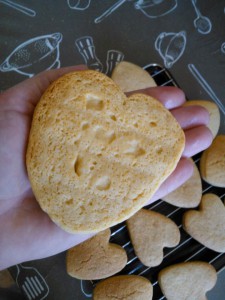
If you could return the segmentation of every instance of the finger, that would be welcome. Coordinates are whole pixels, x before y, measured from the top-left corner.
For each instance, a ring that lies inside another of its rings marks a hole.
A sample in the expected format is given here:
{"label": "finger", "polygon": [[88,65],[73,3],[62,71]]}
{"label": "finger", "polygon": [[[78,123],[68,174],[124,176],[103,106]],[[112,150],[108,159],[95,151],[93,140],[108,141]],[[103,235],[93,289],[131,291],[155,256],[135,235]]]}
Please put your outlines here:
{"label": "finger", "polygon": [[[37,75],[18,84],[8,90],[1,95],[1,101],[3,101],[5,107],[7,110],[7,105],[10,106],[12,105],[15,110],[17,109],[22,112],[24,108],[27,108],[28,103],[33,106],[35,106],[44,92],[51,83],[63,75],[70,72],[78,70],[84,70],[88,68],[84,65],[77,65],[79,66],[66,67],[64,68],[51,70],[42,72]],[[25,103],[25,107],[24,106]]]}
{"label": "finger", "polygon": [[205,126],[200,126],[198,127],[189,129],[185,131],[185,140],[186,138],[185,148],[183,152],[182,156],[186,157],[190,157],[195,155],[200,152],[206,149],[211,145],[213,137],[211,131]]}
{"label": "finger", "polygon": [[171,110],[172,115],[174,116],[180,125],[183,129],[189,129],[197,126],[204,125],[208,125],[209,121],[209,114],[207,110],[203,107],[197,106],[189,106],[185,107],[181,107]]}
{"label": "finger", "polygon": [[165,87],[153,87],[136,91],[128,93],[127,94],[128,96],[133,94],[136,93],[143,93],[148,95],[158,100],[168,109],[172,109],[181,106],[185,101],[185,97],[184,92],[180,89],[176,87],[168,86],[169,87],[163,86]]}
{"label": "finger", "polygon": [[163,197],[176,189],[183,184],[192,176],[193,172],[193,164],[190,160],[186,158],[182,158],[179,162],[176,168],[169,177],[165,180],[157,191],[153,196],[148,202],[146,205],[150,204]]}

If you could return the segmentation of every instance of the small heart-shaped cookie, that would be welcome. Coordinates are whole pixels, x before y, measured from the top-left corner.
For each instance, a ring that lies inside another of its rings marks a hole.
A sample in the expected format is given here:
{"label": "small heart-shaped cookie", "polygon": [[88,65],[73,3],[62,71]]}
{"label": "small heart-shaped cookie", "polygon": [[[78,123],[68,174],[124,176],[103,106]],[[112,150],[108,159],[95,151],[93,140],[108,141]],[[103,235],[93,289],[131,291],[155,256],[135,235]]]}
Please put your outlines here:
{"label": "small heart-shaped cookie", "polygon": [[105,278],[113,275],[118,272],[124,268],[127,262],[127,257],[126,252],[123,248],[118,245],[109,242],[110,234],[110,229],[101,232],[96,235],[88,240],[68,250],[66,259],[67,271],[70,276],[80,279],[87,280],[95,280]]}
{"label": "small heart-shaped cookie", "polygon": [[193,210],[187,211],[183,216],[183,227],[192,237],[205,246],[215,251],[220,252],[225,252],[225,207],[223,203],[217,195],[211,194],[205,194],[202,198],[199,211]]}
{"label": "small heart-shaped cookie", "polygon": [[184,106],[188,106],[197,105],[204,107],[209,112],[210,120],[209,118],[209,123],[207,126],[210,130],[212,133],[214,138],[217,134],[220,126],[220,114],[218,106],[213,102],[212,101],[200,100],[190,100],[185,102]]}
{"label": "small heart-shaped cookie", "polygon": [[53,221],[65,230],[72,233],[81,232],[96,232],[101,231],[123,221],[131,216],[146,203],[175,168],[183,151],[184,145],[184,134],[180,126],[169,111],[158,101],[146,95],[136,94],[128,98],[112,80],[104,75],[95,71],[87,70],[67,74],[55,81],[46,91],[39,102],[35,110],[30,133],[26,158],[28,174],[34,194],[41,207],[50,217]]}
{"label": "small heart-shaped cookie", "polygon": [[154,80],[147,71],[137,65],[134,64],[126,61],[121,61],[123,62],[118,63],[114,69],[111,77],[116,84],[121,88],[123,92],[128,92],[146,88],[151,87],[155,87],[156,85],[155,81]]}
{"label": "small heart-shaped cookie", "polygon": [[207,182],[215,186],[221,187],[225,187],[225,135],[218,135],[213,141],[210,147],[204,151],[201,157],[200,162],[200,172],[203,179]]}
{"label": "small heart-shaped cookie", "polygon": [[134,275],[121,275],[119,276],[115,276],[107,279],[98,283],[94,290],[93,296],[93,300],[110,300],[114,299],[129,300],[151,300],[153,295],[153,289],[152,285],[149,280],[143,277]]}
{"label": "small heart-shaped cookie", "polygon": [[185,183],[175,190],[162,198],[162,200],[163,200],[169,203],[178,207],[189,208],[198,206],[201,200],[202,194],[202,183],[199,171],[195,163],[191,160],[193,164],[194,170],[192,176]]}
{"label": "small heart-shaped cookie", "polygon": [[216,282],[217,278],[216,270],[209,263],[198,261],[193,262],[186,262],[170,266],[160,271],[158,277],[159,284],[163,293],[167,300],[205,300],[207,299],[205,295],[207,291],[211,290],[214,286]]}
{"label": "small heart-shaped cookie", "polygon": [[142,209],[132,217],[126,221],[127,223],[129,233],[134,250],[137,256],[144,265],[151,267],[159,265],[163,259],[163,247],[175,247],[179,243],[180,239],[180,232],[177,226],[173,221],[161,214],[150,210]]}

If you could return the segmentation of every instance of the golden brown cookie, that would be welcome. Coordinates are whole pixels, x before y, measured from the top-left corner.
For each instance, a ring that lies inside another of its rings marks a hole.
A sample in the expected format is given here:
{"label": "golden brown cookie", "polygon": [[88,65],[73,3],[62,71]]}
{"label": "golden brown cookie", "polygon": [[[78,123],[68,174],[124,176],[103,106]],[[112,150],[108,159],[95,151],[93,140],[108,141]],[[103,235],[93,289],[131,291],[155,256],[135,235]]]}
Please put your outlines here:
{"label": "golden brown cookie", "polygon": [[123,248],[118,245],[109,242],[110,234],[110,229],[108,229],[99,233],[90,239],[72,248],[67,251],[66,263],[67,267],[67,273],[71,276],[79,279],[90,280],[95,280],[105,278],[111,276],[120,271],[124,268],[127,262],[127,257],[126,252]]}
{"label": "golden brown cookie", "polygon": [[220,252],[225,252],[225,208],[223,203],[217,195],[211,194],[205,194],[202,198],[202,200],[200,204],[199,211],[193,210],[188,211],[184,214],[183,219],[183,227],[192,237],[205,246],[215,251]]}
{"label": "golden brown cookie", "polygon": [[199,261],[192,262],[185,262],[170,266],[160,271],[158,277],[158,281],[162,291],[165,296],[167,300],[205,300],[207,299],[205,295],[207,291],[211,290],[215,285],[217,278],[216,271],[213,266],[205,262]]}
{"label": "golden brown cookie", "polygon": [[153,289],[151,284],[149,280],[143,277],[134,275],[122,275],[120,276],[115,276],[107,279],[98,283],[94,290],[93,296],[93,300],[110,300],[114,299],[129,300],[151,300],[153,295]]}
{"label": "golden brown cookie", "polygon": [[134,64],[126,61],[123,61],[116,65],[114,69],[111,77],[115,83],[119,86],[123,92],[128,92],[146,88],[151,87],[155,87],[156,85],[155,81],[154,80],[147,71],[137,65]]}
{"label": "golden brown cookie", "polygon": [[79,232],[92,232],[101,231],[130,217],[146,203],[175,168],[183,151],[184,145],[184,134],[181,128],[169,111],[165,109],[161,103],[147,95],[135,94],[128,98],[110,78],[96,71],[87,70],[74,72],[65,75],[53,83],[46,91],[35,109],[29,139],[26,159],[28,173],[33,192],[41,207],[50,216],[53,221],[65,230],[72,233]]}
{"label": "golden brown cookie", "polygon": [[198,206],[201,200],[202,194],[202,184],[200,174],[198,169],[195,163],[191,160],[193,164],[194,170],[192,176],[185,183],[175,190],[162,198],[162,200],[166,201],[166,202],[178,207],[189,208]]}
{"label": "golden brown cookie", "polygon": [[225,187],[225,135],[218,135],[213,141],[210,147],[204,151],[201,157],[200,162],[200,172],[203,179],[207,182],[215,186],[220,187]]}
{"label": "golden brown cookie", "polygon": [[144,265],[151,267],[159,265],[163,259],[163,247],[174,247],[179,244],[180,238],[180,232],[178,227],[173,221],[161,214],[150,210],[141,209],[132,217],[126,221],[129,233],[134,250],[137,256]]}
{"label": "golden brown cookie", "polygon": [[217,134],[220,126],[220,114],[218,106],[213,102],[212,101],[200,100],[190,100],[186,102],[185,102],[184,106],[188,106],[197,105],[204,107],[209,113],[210,118],[209,121],[208,127],[212,133],[214,138]]}

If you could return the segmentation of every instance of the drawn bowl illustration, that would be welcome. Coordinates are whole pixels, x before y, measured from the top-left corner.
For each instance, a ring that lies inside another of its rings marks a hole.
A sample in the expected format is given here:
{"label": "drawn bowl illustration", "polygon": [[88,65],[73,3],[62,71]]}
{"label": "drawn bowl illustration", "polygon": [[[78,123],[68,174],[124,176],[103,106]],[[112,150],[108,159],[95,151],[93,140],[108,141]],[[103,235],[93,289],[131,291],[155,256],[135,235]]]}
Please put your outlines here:
{"label": "drawn bowl illustration", "polygon": [[88,8],[90,4],[91,0],[67,0],[68,6],[72,9],[80,10],[84,10]]}
{"label": "drawn bowl illustration", "polygon": [[55,33],[53,34],[46,35],[33,38],[23,43],[13,50],[13,51],[5,60],[0,66],[0,71],[5,72],[11,71],[15,71],[21,74],[31,77],[35,74],[41,71],[60,67],[59,54],[59,44],[62,39],[62,33]]}
{"label": "drawn bowl illustration", "polygon": [[151,18],[155,18],[166,15],[167,14],[174,10],[177,6],[177,0],[138,0],[135,4],[135,8],[138,9],[140,9],[147,17]]}
{"label": "drawn bowl illustration", "polygon": [[171,68],[176,61],[181,57],[185,49],[186,43],[186,31],[182,31],[178,33],[168,33],[164,32],[160,34],[157,38],[155,42],[155,47],[164,61],[164,64],[166,68]]}

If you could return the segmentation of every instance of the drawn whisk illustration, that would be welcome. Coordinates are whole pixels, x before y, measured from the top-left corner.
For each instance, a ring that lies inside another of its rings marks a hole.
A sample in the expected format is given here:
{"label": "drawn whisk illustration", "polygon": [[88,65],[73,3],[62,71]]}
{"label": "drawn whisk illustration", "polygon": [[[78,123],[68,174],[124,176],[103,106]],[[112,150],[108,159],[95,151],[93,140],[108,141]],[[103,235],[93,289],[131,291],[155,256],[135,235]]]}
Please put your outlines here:
{"label": "drawn whisk illustration", "polygon": [[168,33],[164,32],[160,34],[157,38],[155,42],[155,48],[163,59],[165,67],[167,68],[171,68],[176,61],[181,57],[184,52],[186,45],[186,34],[185,30],[177,33]]}
{"label": "drawn whisk illustration", "polygon": [[35,17],[36,16],[36,12],[35,11],[31,9],[21,5],[9,0],[0,0],[0,4],[4,4],[11,8],[12,8],[27,15],[31,17]]}
{"label": "drawn whisk illustration", "polygon": [[32,300],[41,300],[46,299],[46,298],[49,293],[49,288],[45,280],[41,274],[39,273],[37,269],[30,267],[26,267],[20,264],[16,265],[17,269],[16,283],[23,291],[26,296],[27,299]]}
{"label": "drawn whisk illustration", "polygon": [[4,72],[15,71],[21,74],[31,77],[37,73],[41,71],[60,67],[60,63],[59,56],[60,54],[59,49],[59,45],[62,39],[62,33],[55,33],[51,34],[33,38],[20,45],[16,48],[11,53],[0,66],[0,71]]}
{"label": "drawn whisk illustration", "polygon": [[110,50],[107,52],[106,69],[105,71],[102,63],[97,56],[95,47],[92,36],[85,36],[75,40],[75,44],[79,52],[82,56],[86,65],[91,69],[93,69],[107,74],[110,75],[112,71],[118,62],[122,61],[124,57],[123,53],[117,50]]}

